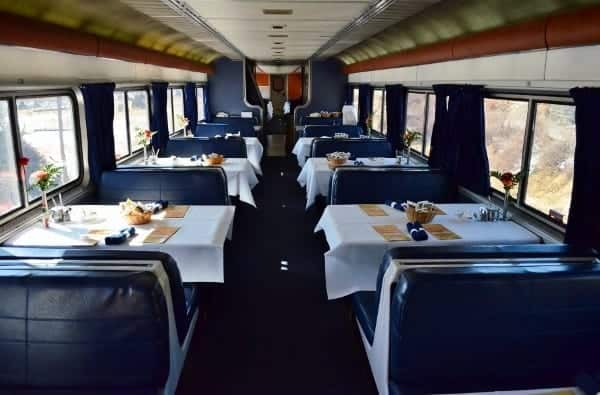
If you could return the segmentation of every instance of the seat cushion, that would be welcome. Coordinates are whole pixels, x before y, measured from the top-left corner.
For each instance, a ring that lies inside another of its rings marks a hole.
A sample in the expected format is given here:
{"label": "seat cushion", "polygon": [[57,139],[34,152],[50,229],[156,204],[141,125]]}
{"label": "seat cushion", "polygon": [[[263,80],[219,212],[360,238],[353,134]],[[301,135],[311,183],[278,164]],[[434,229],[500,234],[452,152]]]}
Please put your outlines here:
{"label": "seat cushion", "polygon": [[355,293],[351,296],[352,303],[355,315],[365,336],[371,345],[373,341],[377,317],[376,292],[372,291],[363,291]]}

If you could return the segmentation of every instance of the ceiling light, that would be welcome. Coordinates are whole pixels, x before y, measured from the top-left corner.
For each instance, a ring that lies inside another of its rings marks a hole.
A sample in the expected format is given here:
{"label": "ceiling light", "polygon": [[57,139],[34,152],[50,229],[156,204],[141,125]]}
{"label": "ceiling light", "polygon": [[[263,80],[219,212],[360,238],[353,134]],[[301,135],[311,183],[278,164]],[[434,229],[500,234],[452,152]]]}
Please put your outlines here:
{"label": "ceiling light", "polygon": [[291,15],[293,14],[293,10],[291,9],[263,9],[262,11],[264,15]]}

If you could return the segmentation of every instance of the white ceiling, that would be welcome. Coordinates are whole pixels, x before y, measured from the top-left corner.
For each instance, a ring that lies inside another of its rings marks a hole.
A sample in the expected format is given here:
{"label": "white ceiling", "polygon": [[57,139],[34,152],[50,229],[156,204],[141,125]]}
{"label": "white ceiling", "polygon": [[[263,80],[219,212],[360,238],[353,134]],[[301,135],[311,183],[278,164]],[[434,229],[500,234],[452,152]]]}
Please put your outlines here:
{"label": "white ceiling", "polygon": [[[373,4],[379,0],[328,0],[324,1],[312,0],[267,1],[251,0],[186,0],[187,5],[194,9],[203,19],[248,57],[260,61],[273,61],[279,59],[283,61],[306,59],[310,57],[337,33],[360,16]],[[292,10],[292,15],[263,15],[263,9]],[[274,34],[283,34],[289,36],[284,38],[269,37]],[[285,25],[282,30],[273,29],[272,25]],[[284,47],[284,49],[272,49],[275,47]],[[284,44],[274,44],[280,42]]]}

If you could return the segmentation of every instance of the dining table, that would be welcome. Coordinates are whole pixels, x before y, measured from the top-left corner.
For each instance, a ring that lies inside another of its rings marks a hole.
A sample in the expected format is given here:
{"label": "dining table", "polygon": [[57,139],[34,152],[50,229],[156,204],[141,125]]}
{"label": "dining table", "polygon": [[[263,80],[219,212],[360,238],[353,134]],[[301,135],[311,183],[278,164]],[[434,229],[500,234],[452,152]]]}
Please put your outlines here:
{"label": "dining table", "polygon": [[255,171],[257,175],[262,175],[261,161],[263,156],[264,151],[264,147],[260,141],[257,137],[244,137],[246,145],[247,153],[247,157],[250,163]]}
{"label": "dining table", "polygon": [[[306,209],[309,209],[315,202],[318,196],[328,197],[330,179],[334,171],[329,166],[326,158],[309,158],[303,167],[297,179],[300,186],[306,188]],[[413,158],[407,163],[404,158],[400,162],[395,158],[357,158],[357,160],[349,160],[344,166],[350,167],[355,166],[357,162],[362,163],[362,166],[377,167],[385,166],[418,167],[427,167],[425,163]]]}
{"label": "dining table", "polygon": [[[245,158],[225,158],[223,163],[215,166],[221,167],[225,172],[227,177],[228,193],[231,196],[238,196],[241,201],[256,207],[252,190],[259,182],[254,169],[249,160]],[[145,167],[168,168],[191,167],[206,167],[199,158],[195,160],[190,157],[159,157],[154,161],[150,160],[145,163],[142,158],[133,162],[125,164],[119,167]]]}
{"label": "dining table", "polygon": [[314,230],[316,232],[324,232],[329,248],[324,257],[326,287],[328,299],[336,299],[361,291],[375,291],[377,274],[385,254],[389,249],[397,247],[408,248],[418,246],[484,245],[537,244],[543,242],[540,237],[514,221],[481,222],[474,217],[483,205],[474,203],[459,204],[438,204],[439,213],[433,219],[431,224],[425,225],[428,238],[423,241],[416,241],[411,238],[407,230],[408,219],[405,212],[384,204],[372,205],[331,205],[327,206]]}
{"label": "dining table", "polygon": [[235,206],[171,206],[153,215],[149,223],[141,225],[133,225],[136,234],[118,245],[107,245],[104,238],[130,226],[121,212],[119,205],[73,205],[70,212],[71,220],[66,222],[50,222],[48,229],[38,221],[19,230],[3,243],[0,248],[15,247],[86,248],[94,249],[159,251],[170,255],[175,261],[184,283],[224,283],[224,244],[227,238],[231,240]]}

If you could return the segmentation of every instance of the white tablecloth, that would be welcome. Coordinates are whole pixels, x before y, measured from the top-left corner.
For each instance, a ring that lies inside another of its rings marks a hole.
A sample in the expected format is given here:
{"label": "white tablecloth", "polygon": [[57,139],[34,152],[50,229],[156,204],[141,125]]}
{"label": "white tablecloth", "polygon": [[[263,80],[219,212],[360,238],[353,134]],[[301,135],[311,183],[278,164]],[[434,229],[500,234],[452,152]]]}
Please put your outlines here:
{"label": "white tablecloth", "polygon": [[[297,181],[302,187],[306,187],[306,192],[307,198],[306,209],[313,205],[318,195],[327,197],[329,188],[330,179],[333,172],[328,166],[326,158],[308,158],[299,175]],[[357,158],[367,166],[394,166],[398,165],[396,158]],[[424,166],[424,164],[412,159],[409,166]],[[355,161],[348,161],[348,166],[352,165]],[[402,166],[407,167],[404,161]]]}
{"label": "white tablecloth", "polygon": [[414,242],[416,241],[387,242],[372,228],[372,224],[394,224],[405,233],[407,220],[404,212],[393,209],[384,205],[379,205],[390,215],[382,217],[371,217],[366,214],[356,205],[336,205],[327,207],[316,227],[314,232],[324,231],[330,249],[325,255],[326,286],[329,300],[346,296],[359,291],[375,291],[377,273],[385,252],[394,247],[427,246],[491,244],[497,245],[508,244],[534,244],[542,242],[539,237],[514,222],[480,222],[468,219],[460,219],[457,214],[464,211],[466,217],[479,210],[480,204],[440,204],[439,207],[447,214],[437,216],[432,223],[442,224],[462,238],[457,240],[438,240],[430,235],[428,241]]}
{"label": "white tablecloth", "polygon": [[[240,200],[256,207],[255,201],[252,194],[252,190],[259,182],[254,170],[248,159],[242,158],[226,158],[224,163],[218,166],[223,168],[227,176],[228,184],[228,194],[231,196],[239,196]],[[201,161],[192,161],[186,157],[178,157],[174,160],[170,158],[158,158],[155,164],[150,163],[146,164],[141,161],[125,165],[127,167],[155,167],[159,168],[178,167],[201,167]]]}
{"label": "white tablecloth", "polygon": [[261,162],[264,150],[263,146],[260,142],[258,138],[254,137],[243,137],[246,143],[247,153],[247,157],[255,171],[258,175],[262,175]]}
{"label": "white tablecloth", "polygon": [[312,141],[315,139],[311,137],[300,137],[293,148],[292,153],[297,157],[297,161],[300,167],[303,167],[306,162],[307,158],[311,156],[311,149]]}
{"label": "white tablecloth", "polygon": [[[139,238],[134,237],[122,245],[106,246],[103,241],[97,245],[88,248],[106,249],[159,251],[169,254],[175,259],[183,280],[187,283],[208,282],[224,283],[224,270],[223,247],[226,238],[231,238],[235,206],[190,206],[186,216],[180,219],[171,218],[164,219],[164,212],[156,214],[149,224],[135,226]],[[97,220],[71,222],[58,224],[52,223],[48,229],[43,228],[39,222],[25,229],[6,241],[3,246],[34,246],[63,247],[86,246],[81,237],[92,229],[104,229],[117,231],[128,226],[120,216],[118,206],[96,205],[92,206],[72,206],[73,219],[81,218],[82,208],[89,212],[97,212]],[[141,239],[155,227],[160,225],[165,226],[175,226],[181,228],[163,244],[142,244]]]}

